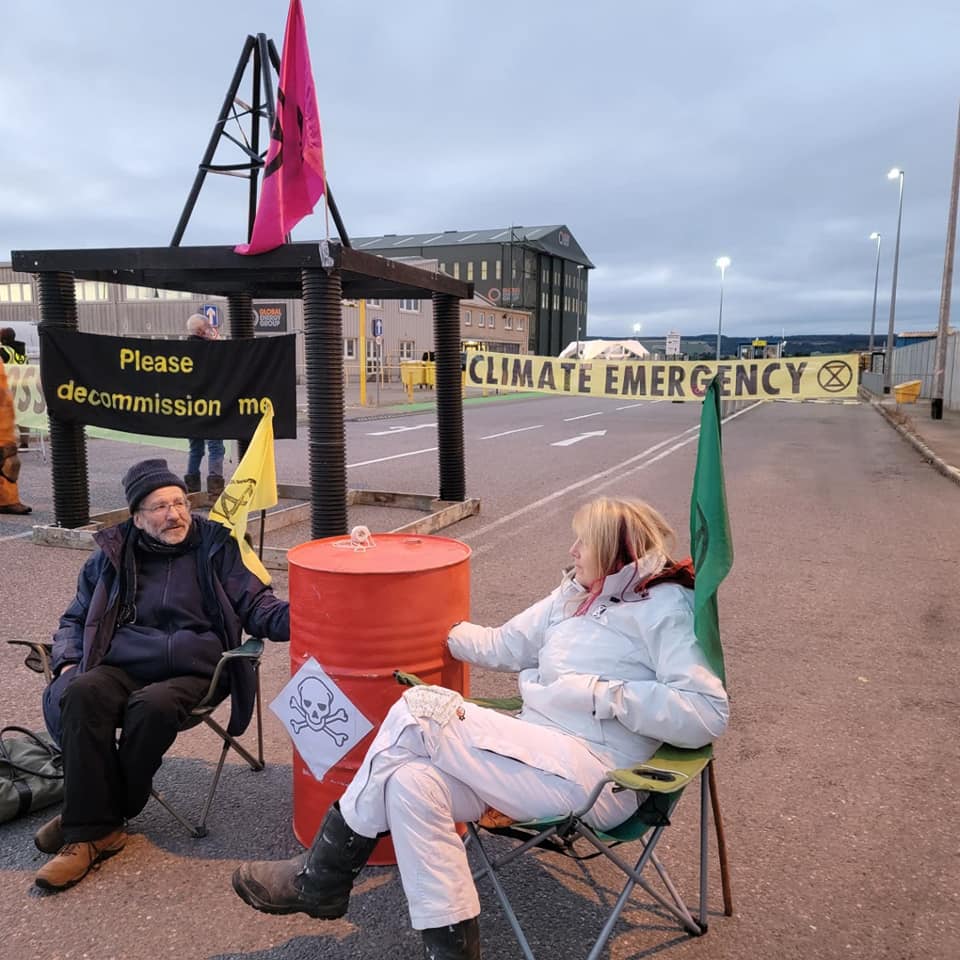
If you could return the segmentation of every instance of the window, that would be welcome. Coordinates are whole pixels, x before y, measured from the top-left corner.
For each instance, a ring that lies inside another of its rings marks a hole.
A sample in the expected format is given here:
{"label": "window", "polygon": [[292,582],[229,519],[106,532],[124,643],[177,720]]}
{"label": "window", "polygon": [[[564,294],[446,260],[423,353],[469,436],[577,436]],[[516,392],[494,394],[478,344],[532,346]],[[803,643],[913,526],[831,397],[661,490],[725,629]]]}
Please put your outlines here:
{"label": "window", "polygon": [[12,283],[0,284],[0,303],[11,303],[32,302],[32,285],[28,282],[14,282]]}
{"label": "window", "polygon": [[453,276],[456,280],[460,278],[460,266],[459,262],[453,262]]}
{"label": "window", "polygon": [[463,314],[463,320],[465,326],[470,326],[472,323],[472,314],[471,310],[465,310]]}
{"label": "window", "polygon": [[504,326],[505,330],[513,330],[513,322],[511,316],[505,316],[504,321]]}
{"label": "window", "polygon": [[518,332],[522,332],[524,328],[524,320],[518,317],[516,321],[516,329]]}
{"label": "window", "polygon": [[357,360],[357,338],[344,338],[343,343],[343,358],[347,360]]}
{"label": "window", "polygon": [[488,264],[486,260],[482,260],[480,263],[480,278],[483,282],[488,279]]}
{"label": "window", "polygon": [[90,281],[75,280],[76,299],[83,302],[98,301],[104,301],[108,299],[108,287],[106,283]]}
{"label": "window", "polygon": [[495,328],[495,314],[491,313],[488,317],[488,326],[491,330]]}
{"label": "window", "polygon": [[474,261],[469,261],[466,265],[466,280],[471,283],[474,279]]}
{"label": "window", "polygon": [[478,321],[477,325],[480,327],[485,327],[485,314],[481,312],[478,315]]}
{"label": "window", "polygon": [[382,299],[367,299],[367,306],[378,309],[382,309]]}
{"label": "window", "polygon": [[412,312],[420,312],[420,299],[401,299],[399,302],[399,308],[401,311]]}
{"label": "window", "polygon": [[553,298],[553,308],[555,311],[559,310],[559,293],[554,293]]}
{"label": "window", "polygon": [[415,356],[415,340],[399,340],[399,356],[400,360],[413,360]]}
{"label": "window", "polygon": [[546,309],[548,305],[548,295],[545,290],[541,294],[541,308]]}
{"label": "window", "polygon": [[502,263],[500,259],[495,260],[495,278],[500,281],[502,277]]}

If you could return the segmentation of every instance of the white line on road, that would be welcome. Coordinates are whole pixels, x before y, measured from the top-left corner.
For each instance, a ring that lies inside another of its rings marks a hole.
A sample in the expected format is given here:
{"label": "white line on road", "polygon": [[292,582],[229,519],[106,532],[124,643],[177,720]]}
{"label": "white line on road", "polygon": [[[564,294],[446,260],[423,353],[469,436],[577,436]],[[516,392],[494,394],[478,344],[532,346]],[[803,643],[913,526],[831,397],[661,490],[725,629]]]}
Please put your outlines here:
{"label": "white line on road", "polygon": [[372,432],[367,434],[369,436],[381,436],[397,434],[427,428],[431,428],[436,427],[436,423],[425,423],[413,426],[398,426],[392,427],[385,431]]}
{"label": "white line on road", "polygon": [[513,434],[530,430],[542,428],[544,426],[542,425],[536,425],[520,428],[482,437],[480,439],[484,440],[497,438]]}
{"label": "white line on road", "polygon": [[564,422],[570,422],[578,420],[592,417],[602,415],[604,411],[599,411],[593,413],[582,415],[577,416],[569,418],[564,418]]}
{"label": "white line on road", "polygon": [[[571,484],[517,510],[475,531],[461,535],[459,539],[466,541],[476,539],[506,524],[511,523],[520,517],[587,485],[594,484],[596,490],[620,479],[619,471],[637,462],[674,441],[679,441],[652,459],[632,468],[628,473],[643,469],[696,439],[699,432],[699,424],[654,445],[642,452],[605,470]],[[764,401],[759,401],[730,415],[721,422],[726,423],[760,405]],[[488,547],[474,548],[474,555],[484,552]],[[690,433],[694,434],[682,440],[679,439]]]}
{"label": "white line on road", "polygon": [[586,432],[575,437],[551,443],[551,445],[564,447],[573,445],[583,440],[593,437],[601,437],[606,435],[606,430]]}
{"label": "white line on road", "polygon": [[439,448],[435,447],[426,448],[393,455],[375,459],[368,460],[351,464],[347,464],[347,469],[349,469],[363,466],[421,454],[435,451]]}
{"label": "white line on road", "polygon": [[642,406],[664,402],[666,398],[660,398],[660,399],[644,401],[637,403],[615,408],[617,411],[631,409]]}

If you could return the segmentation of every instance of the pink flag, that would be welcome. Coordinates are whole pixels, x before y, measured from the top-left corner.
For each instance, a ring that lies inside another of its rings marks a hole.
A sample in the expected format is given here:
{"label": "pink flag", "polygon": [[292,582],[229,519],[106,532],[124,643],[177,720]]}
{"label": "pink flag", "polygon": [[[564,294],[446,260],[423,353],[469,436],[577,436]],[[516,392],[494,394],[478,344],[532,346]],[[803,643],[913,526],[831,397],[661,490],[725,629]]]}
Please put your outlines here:
{"label": "pink flag", "polygon": [[313,211],[325,188],[321,129],[302,9],[301,0],[291,0],[286,27],[281,61],[275,122],[265,163],[262,187],[250,243],[234,247],[237,254],[261,254],[282,245],[293,227]]}

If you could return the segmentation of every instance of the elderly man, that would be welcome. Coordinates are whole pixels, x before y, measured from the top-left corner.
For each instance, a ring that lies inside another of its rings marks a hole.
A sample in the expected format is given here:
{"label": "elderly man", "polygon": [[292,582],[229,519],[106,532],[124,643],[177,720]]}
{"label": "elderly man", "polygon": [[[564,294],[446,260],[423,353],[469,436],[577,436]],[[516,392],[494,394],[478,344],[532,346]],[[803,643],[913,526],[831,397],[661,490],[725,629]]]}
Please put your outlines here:
{"label": "elderly man", "polygon": [[[141,811],[150,796],[152,778],[192,708],[202,699],[223,651],[241,644],[241,631],[276,641],[289,640],[289,607],[243,565],[237,545],[224,526],[191,515],[183,481],[159,458],[133,464],[122,481],[131,518],[95,535],[99,548],[87,561],[79,577],[77,595],[61,619],[53,644],[54,679],[44,694],[44,713],[48,728],[63,748],[65,793],[62,813],[39,829],[34,840],[41,852],[56,854],[36,875],[37,886],[58,892],[80,881],[96,863],[121,851],[126,841],[125,822]],[[237,736],[248,724],[254,704],[254,678],[248,662],[233,661],[222,693],[233,697],[229,732]]]}
{"label": "elderly man", "polygon": [[15,430],[15,415],[13,398],[8,385],[4,362],[0,359],[0,514],[24,515],[31,513],[31,508],[20,501],[18,483],[20,468],[20,461]]}
{"label": "elderly man", "polygon": [[[201,488],[201,466],[205,451],[208,455],[207,493],[214,498],[218,497],[223,491],[225,483],[223,474],[225,447],[223,439],[190,438],[187,469],[184,479],[187,492],[199,492]],[[187,320],[186,327],[190,338],[201,340],[216,340],[220,337],[217,328],[211,325],[207,318],[201,314],[192,314]]]}

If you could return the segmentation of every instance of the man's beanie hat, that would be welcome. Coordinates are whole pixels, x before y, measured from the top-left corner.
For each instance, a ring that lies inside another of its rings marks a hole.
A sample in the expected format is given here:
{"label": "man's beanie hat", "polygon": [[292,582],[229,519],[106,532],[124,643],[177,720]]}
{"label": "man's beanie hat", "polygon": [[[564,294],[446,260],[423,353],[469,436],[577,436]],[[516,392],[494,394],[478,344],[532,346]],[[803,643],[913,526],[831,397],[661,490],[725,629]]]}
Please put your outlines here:
{"label": "man's beanie hat", "polygon": [[186,494],[187,490],[182,478],[170,471],[166,460],[161,458],[142,460],[131,466],[123,477],[122,482],[130,512],[134,513],[143,499],[156,489],[169,486],[176,486]]}

